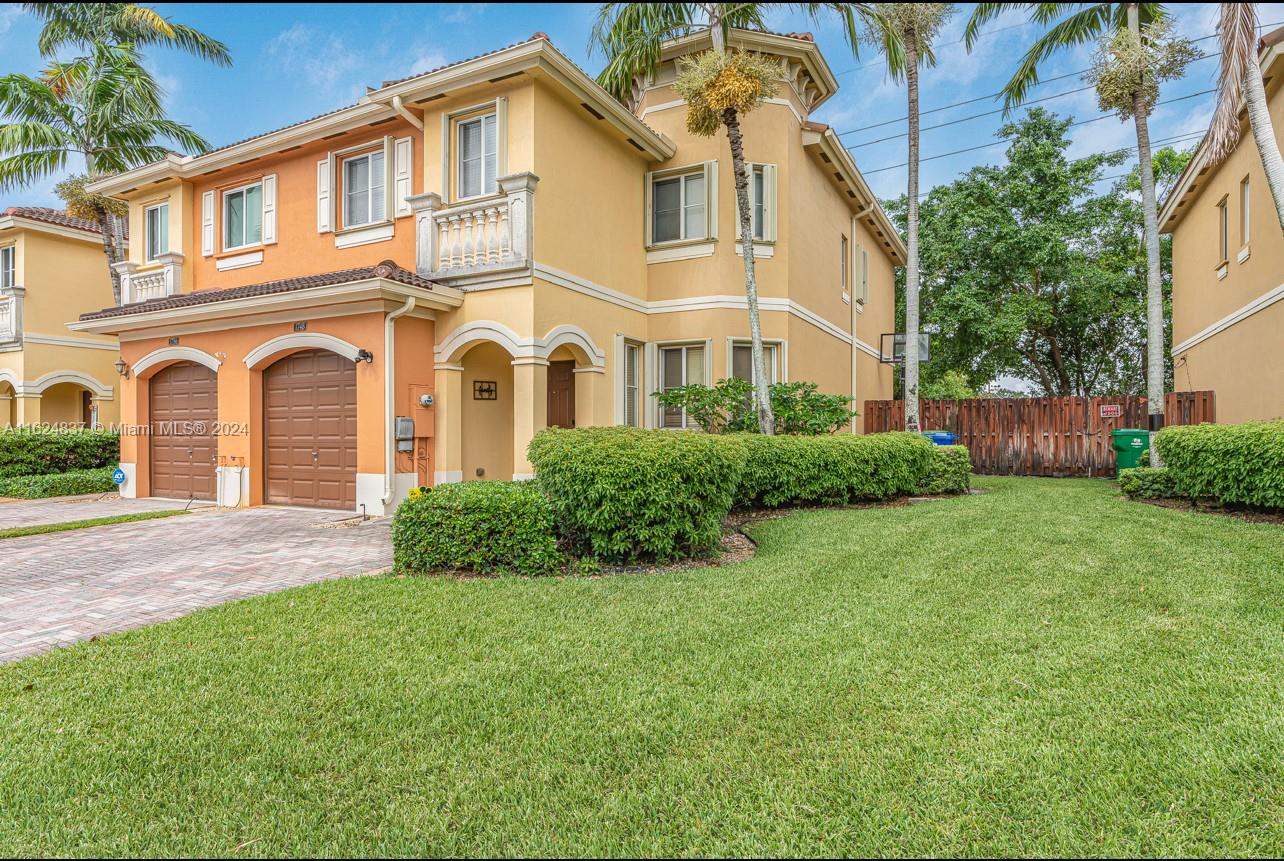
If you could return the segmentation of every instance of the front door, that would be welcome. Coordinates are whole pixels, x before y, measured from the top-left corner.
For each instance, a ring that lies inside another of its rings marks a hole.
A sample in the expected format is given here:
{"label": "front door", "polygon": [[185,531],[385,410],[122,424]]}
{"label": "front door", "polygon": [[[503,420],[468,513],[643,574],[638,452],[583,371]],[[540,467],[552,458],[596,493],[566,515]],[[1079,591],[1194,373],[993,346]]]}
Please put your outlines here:
{"label": "front door", "polygon": [[574,361],[554,361],[549,364],[547,389],[548,397],[547,424],[551,427],[575,428],[575,388]]}

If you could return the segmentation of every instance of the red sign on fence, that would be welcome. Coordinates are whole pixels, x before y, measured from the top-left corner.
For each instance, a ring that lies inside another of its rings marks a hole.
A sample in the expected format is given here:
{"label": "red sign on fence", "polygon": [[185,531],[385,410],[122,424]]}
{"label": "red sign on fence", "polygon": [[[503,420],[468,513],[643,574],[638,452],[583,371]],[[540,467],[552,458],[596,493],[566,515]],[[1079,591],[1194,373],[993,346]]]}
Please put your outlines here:
{"label": "red sign on fence", "polygon": [[1099,410],[1099,414],[1101,418],[1118,418],[1122,416],[1123,408],[1121,404],[1101,404]]}

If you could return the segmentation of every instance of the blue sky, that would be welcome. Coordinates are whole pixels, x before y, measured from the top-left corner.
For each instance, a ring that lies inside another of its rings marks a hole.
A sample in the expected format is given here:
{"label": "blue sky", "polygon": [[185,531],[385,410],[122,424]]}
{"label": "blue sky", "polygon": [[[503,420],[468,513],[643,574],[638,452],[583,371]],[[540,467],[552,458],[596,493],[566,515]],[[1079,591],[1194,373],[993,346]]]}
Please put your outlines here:
{"label": "blue sky", "polygon": [[[167,92],[171,116],[193,126],[216,147],[351,103],[369,86],[491,50],[545,31],[559,48],[592,73],[601,68],[601,57],[588,55],[587,42],[597,6],[593,4],[262,4],[158,4],[161,13],[215,35],[229,45],[235,63],[231,69],[217,68],[171,51],[151,50],[147,62]],[[999,161],[1004,147],[990,144],[1003,119],[997,114],[967,119],[999,108],[992,98],[1038,30],[1016,12],[991,22],[975,51],[967,54],[960,40],[971,4],[961,4],[938,41],[939,66],[923,73],[923,189],[951,179],[974,165]],[[905,157],[905,90],[888,78],[875,50],[865,47],[855,59],[832,19],[817,25],[802,16],[781,13],[772,16],[771,27],[778,31],[812,30],[838,78],[841,90],[814,116],[839,130],[877,194],[888,198],[904,192]],[[1090,47],[1060,55],[1044,68],[1044,78],[1071,75],[1036,88],[1030,97],[1056,96],[1042,106],[1084,121],[1101,116],[1091,90],[1058,96],[1087,86],[1076,73],[1088,66]],[[0,71],[34,73],[41,65],[35,48],[38,23],[13,4],[0,7]],[[1184,148],[1206,127],[1213,96],[1204,95],[1160,105],[1152,121],[1152,138],[1160,143],[1181,135]],[[1072,128],[1075,155],[1127,146],[1135,140],[1131,124],[1109,117]],[[1194,39],[1214,33],[1215,4],[1173,4],[1171,8],[1181,33]],[[1211,58],[1194,63],[1183,80],[1167,84],[1161,96],[1166,101],[1211,89],[1218,61]],[[51,180],[10,196],[0,204],[56,205]],[[1284,4],[1260,4],[1263,24],[1284,23]],[[1215,39],[1197,43],[1206,52],[1215,51]],[[931,109],[979,98],[969,104],[938,111]],[[942,158],[932,156],[975,147],[984,147]],[[941,129],[927,127],[959,120]]]}

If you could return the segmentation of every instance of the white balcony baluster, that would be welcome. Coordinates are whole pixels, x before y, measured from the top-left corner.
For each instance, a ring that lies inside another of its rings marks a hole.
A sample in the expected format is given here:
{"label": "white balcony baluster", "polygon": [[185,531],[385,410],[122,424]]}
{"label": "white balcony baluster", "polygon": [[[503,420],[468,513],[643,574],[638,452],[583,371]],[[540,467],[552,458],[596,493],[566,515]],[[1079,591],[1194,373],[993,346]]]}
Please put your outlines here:
{"label": "white balcony baluster", "polygon": [[531,207],[538,178],[528,172],[499,178],[500,196],[443,208],[440,194],[426,193],[408,198],[416,212],[417,238],[417,267],[421,275],[448,283],[453,279],[473,283],[484,282],[490,274],[530,267],[532,254]]}

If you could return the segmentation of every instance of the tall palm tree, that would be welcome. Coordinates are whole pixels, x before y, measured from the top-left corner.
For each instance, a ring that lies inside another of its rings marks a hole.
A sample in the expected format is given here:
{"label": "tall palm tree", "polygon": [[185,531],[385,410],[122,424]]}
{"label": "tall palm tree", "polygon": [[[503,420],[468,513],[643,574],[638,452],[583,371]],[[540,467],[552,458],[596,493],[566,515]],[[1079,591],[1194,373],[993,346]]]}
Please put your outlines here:
{"label": "tall palm tree", "polygon": [[[854,54],[858,49],[861,21],[870,22],[878,17],[873,4],[847,3],[775,4],[767,3],[604,3],[593,28],[591,48],[602,51],[608,62],[597,80],[619,100],[627,100],[636,78],[656,72],[665,42],[695,33],[709,32],[713,53],[725,57],[731,28],[766,30],[764,16],[770,7],[791,7],[816,19],[827,10],[837,15]],[[723,108],[718,119],[725,128],[731,150],[744,266],[754,374],[754,400],[761,433],[773,434],[775,422],[770,403],[759,313],[747,168],[740,117],[749,106]]]}
{"label": "tall palm tree", "polygon": [[[1162,3],[981,3],[976,6],[965,30],[965,41],[969,50],[973,47],[982,25],[1007,9],[1018,6],[1026,8],[1032,21],[1049,28],[1026,52],[1017,69],[1003,89],[1005,110],[1020,104],[1039,79],[1038,66],[1060,50],[1097,41],[1118,55],[1129,51],[1138,56],[1147,50],[1145,31],[1167,18]],[[1121,77],[1129,82],[1125,92],[1111,92],[1100,77],[1095,81],[1102,108],[1115,108],[1124,119],[1131,115],[1135,126],[1140,177],[1147,270],[1147,397],[1151,436],[1150,455],[1152,466],[1161,465],[1153,439],[1155,433],[1164,423],[1164,317],[1161,281],[1158,215],[1148,119],[1154,104],[1159,80],[1178,76],[1186,61],[1162,62],[1160,69],[1145,61],[1123,70],[1126,74],[1111,79],[1116,85]]]}
{"label": "tall palm tree", "polygon": [[25,3],[23,8],[45,22],[38,40],[38,48],[44,57],[53,57],[61,48],[71,46],[85,51],[97,45],[131,44],[137,47],[156,46],[175,48],[223,66],[231,65],[231,56],[223,43],[192,27],[172,22],[150,7],[129,3]]}
{"label": "tall palm tree", "polygon": [[1280,225],[1284,230],[1284,163],[1269,112],[1258,55],[1258,15],[1255,3],[1221,3],[1218,29],[1221,51],[1217,104],[1208,135],[1208,156],[1211,166],[1220,163],[1236,148],[1241,136],[1239,113],[1242,100],[1247,112],[1249,121],[1276,209]]}
{"label": "tall palm tree", "polygon": [[[165,117],[161,89],[140,64],[137,52],[127,45],[95,45],[86,57],[53,65],[43,79],[13,73],[0,79],[0,191],[11,191],[66,171],[73,157],[81,160],[89,180],[164,158],[171,150],[162,143],[169,140],[188,150],[202,152],[208,148],[206,141],[189,127]],[[90,198],[89,204],[102,227],[104,247],[116,301],[120,301],[119,275],[111,265],[119,261],[119,246],[114,237],[115,219],[106,200]]]}
{"label": "tall palm tree", "polygon": [[943,3],[889,3],[879,5],[879,16],[873,19],[867,39],[884,47],[889,73],[896,82],[904,80],[907,86],[908,112],[908,159],[906,246],[906,319],[904,371],[905,428],[913,433],[919,431],[919,302],[920,280],[919,251],[919,181],[920,117],[919,106],[920,88],[919,67],[936,65],[932,44],[941,27],[952,13],[952,5]]}

